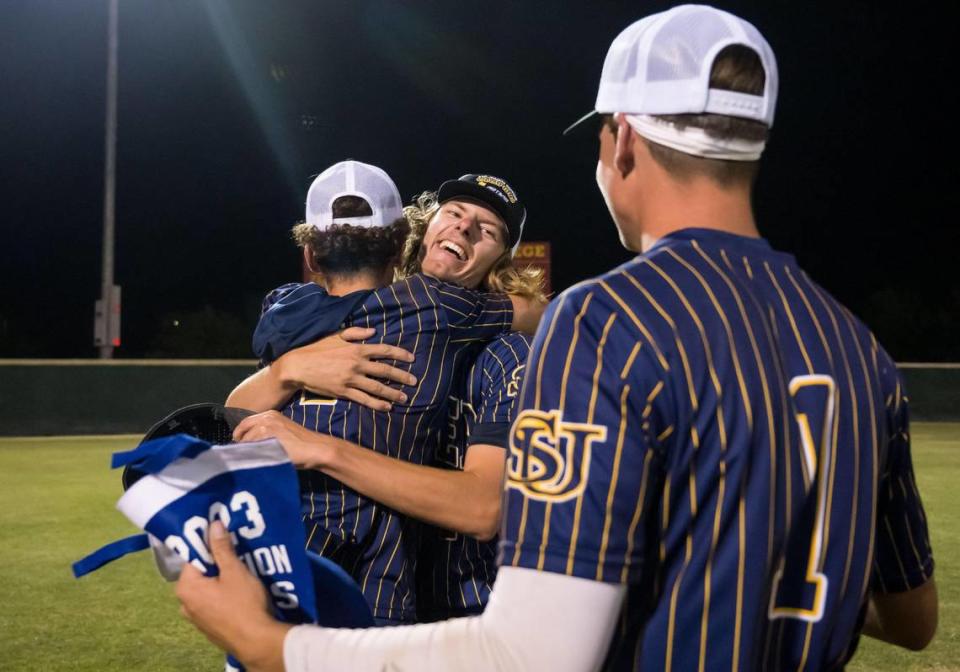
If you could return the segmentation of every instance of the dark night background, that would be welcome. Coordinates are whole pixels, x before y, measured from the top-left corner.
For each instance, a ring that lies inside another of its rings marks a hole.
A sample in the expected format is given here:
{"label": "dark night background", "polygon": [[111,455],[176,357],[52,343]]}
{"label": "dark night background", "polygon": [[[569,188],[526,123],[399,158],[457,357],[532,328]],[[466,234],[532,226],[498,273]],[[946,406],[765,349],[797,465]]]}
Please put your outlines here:
{"label": "dark night background", "polygon": [[[405,199],[465,172],[492,172],[512,182],[529,207],[527,239],[552,241],[555,290],[626,260],[593,180],[597,142],[590,136],[560,138],[561,129],[592,107],[605,50],[614,36],[634,19],[671,6],[665,2],[511,2],[363,0],[264,1],[120,0],[116,280],[123,288],[123,343],[114,356],[250,357],[249,338],[265,290],[299,276],[299,256],[287,233],[301,212],[311,177],[333,162],[350,157],[382,166],[395,178]],[[896,358],[906,361],[960,361],[960,280],[956,268],[958,202],[952,178],[956,151],[955,105],[954,25],[931,2],[887,6],[872,2],[824,3],[771,1],[716,3],[749,19],[766,35],[778,57],[781,79],[777,118],[754,199],[761,231],[776,247],[793,251],[811,275],[869,323]],[[102,225],[107,0],[1,0],[0,10],[0,357],[92,357],[93,302],[99,296]]]}

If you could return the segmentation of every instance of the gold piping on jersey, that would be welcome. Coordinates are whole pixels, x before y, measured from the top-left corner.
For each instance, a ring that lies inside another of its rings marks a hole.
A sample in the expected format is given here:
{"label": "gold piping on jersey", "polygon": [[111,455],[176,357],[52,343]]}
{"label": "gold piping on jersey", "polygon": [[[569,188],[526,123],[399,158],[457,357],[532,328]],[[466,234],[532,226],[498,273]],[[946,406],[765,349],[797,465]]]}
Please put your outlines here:
{"label": "gold piping on jersey", "polygon": [[[431,336],[430,355],[430,359],[428,366],[434,367],[433,355],[436,351],[436,340],[440,325],[440,321],[437,304],[425,281],[422,276],[416,276],[423,285],[424,289],[432,307],[434,322],[434,330]],[[440,368],[437,376],[436,386],[428,404],[431,408],[436,404],[439,393],[441,380],[445,363],[446,354],[449,344],[449,337],[444,341],[444,349],[440,357]],[[425,413],[419,413],[414,430],[414,437],[420,436],[420,429]],[[405,461],[412,462],[413,452],[416,447],[415,442],[412,441]]]}
{"label": "gold piping on jersey", "polygon": [[[501,371],[501,380],[507,376],[507,368],[503,361],[490,349],[485,351],[499,364]],[[493,414],[496,418],[501,404],[501,395],[498,393],[493,412]],[[487,372],[483,369],[483,373],[489,378],[491,384],[495,384],[493,380]],[[506,341],[501,341],[505,344],[506,344]],[[516,356],[515,351],[513,356]],[[522,368],[522,365],[517,368]]]}
{"label": "gold piping on jersey", "polygon": [[826,301],[816,286],[812,284],[807,276],[803,273],[802,277],[819,301],[830,320],[839,346],[846,376],[852,414],[852,427],[854,439],[853,494],[851,501],[850,533],[848,539],[847,554],[841,587],[839,594],[844,596],[847,591],[849,576],[852,565],[853,551],[857,530],[857,522],[859,511],[859,483],[861,440],[859,432],[859,405],[855,389],[853,373],[835,314]]}
{"label": "gold piping on jersey", "polygon": [[[785,529],[789,528],[789,523],[792,519],[792,461],[790,457],[790,446],[792,442],[793,426],[790,416],[787,394],[780,394],[781,408],[781,423],[784,440],[783,445],[785,481]],[[769,312],[768,321],[764,323],[764,330],[771,352],[777,352],[781,350],[780,337],[773,305],[766,304]],[[779,357],[772,357],[779,390],[786,392],[788,384]],[[779,640],[782,641],[782,626],[781,628]],[[767,268],[772,280],[772,273]],[[751,298],[756,303],[751,294]]]}
{"label": "gold piping on jersey", "polygon": [[816,329],[824,349],[825,354],[830,364],[831,369],[835,368],[832,353],[820,324],[810,303],[807,297],[790,271],[789,267],[784,267],[785,274],[795,288],[803,303]]}
{"label": "gold piping on jersey", "polygon": [[[400,448],[403,444],[403,438],[405,434],[407,419],[412,408],[422,388],[422,384],[426,376],[419,376],[414,393],[404,411],[401,423],[401,431],[396,445],[398,446],[397,457],[401,459],[400,452]],[[419,342],[422,330],[422,322],[420,312],[420,305],[417,301],[410,284],[410,278],[403,280],[411,299],[416,308],[415,313],[417,317],[418,327],[413,349],[415,353],[419,348]],[[429,294],[429,290],[425,285],[425,283],[421,277],[420,282],[424,284],[424,288]]]}
{"label": "gold piping on jersey", "polygon": [[[852,317],[847,310],[842,310],[848,329],[857,352],[867,392],[867,396],[870,419],[869,425],[871,430],[872,472],[870,486],[874,491],[869,499],[871,503],[870,512],[869,538],[866,558],[874,557],[875,534],[877,519],[877,495],[876,491],[879,475],[879,461],[877,429],[877,419],[874,401],[876,395],[865,357],[852,322]],[[865,599],[871,573],[865,570],[860,592],[861,599]],[[878,370],[874,351],[874,371]],[[877,345],[874,340],[873,345]]]}
{"label": "gold piping on jersey", "polygon": [[[593,424],[598,388],[598,382],[603,360],[603,350],[611,327],[616,317],[616,313],[611,313],[606,322],[595,355],[595,367],[592,382],[592,390],[588,409],[587,424]],[[569,544],[566,574],[572,574],[573,570],[574,558],[579,531],[583,500],[582,496],[577,499],[570,544]],[[621,443],[618,442],[617,452],[615,458],[615,467],[613,480],[614,484],[616,480],[616,470],[619,464]],[[568,356],[568,363],[573,350],[572,346]],[[575,322],[576,329],[579,330],[579,322]],[[601,554],[604,554],[605,544],[601,549]],[[586,301],[583,308],[586,308]]]}
{"label": "gold piping on jersey", "polygon": [[731,664],[731,672],[739,671],[739,662],[742,614],[745,555],[745,495],[744,491],[746,482],[744,479],[741,484],[738,506],[738,556],[737,579],[737,596],[735,608],[735,619],[733,649]]}
{"label": "gold piping on jersey", "polygon": [[516,543],[513,557],[511,560],[511,565],[516,566],[521,550],[521,546],[523,539],[526,526],[529,499],[525,497],[522,501],[521,517],[520,522],[518,540]]}
{"label": "gold piping on jersey", "polygon": [[580,326],[583,317],[589,309],[589,305],[593,297],[593,294],[588,294],[574,320],[572,337],[568,348],[561,380],[560,397],[558,407],[562,414],[565,407],[565,402],[568,380],[572,358],[578,341]]}
{"label": "gold piping on jersey", "polygon": [[[612,519],[612,507],[614,494],[617,486],[623,447],[628,422],[627,401],[630,390],[630,385],[625,385],[621,393],[620,404],[620,422],[610,483],[608,490],[605,510],[603,530],[597,563],[597,580],[603,580],[603,571],[609,539],[609,535]],[[572,573],[574,547],[571,545],[570,555],[568,559],[567,574]],[[578,502],[578,507],[582,500],[582,496]]]}
{"label": "gold piping on jersey", "polygon": [[[636,529],[639,523],[643,508],[648,480],[649,466],[653,456],[653,451],[648,449],[645,454],[641,477],[641,483],[637,505],[628,530],[627,541],[627,548],[623,567],[621,571],[620,583],[627,583],[629,570],[632,563],[633,552]],[[601,580],[601,566],[598,562],[597,573],[597,580]]]}
{"label": "gold piping on jersey", "polygon": [[669,315],[643,286],[631,276],[624,272],[620,274],[629,280],[643,295],[648,302],[660,315],[667,323],[673,332],[676,346],[680,356],[692,408],[694,411],[698,411],[699,404],[693,384],[692,379],[692,375],[685,348],[679,336],[678,328],[673,318]]}
{"label": "gold piping on jersey", "polygon": [[623,368],[620,373],[620,377],[621,379],[625,378],[630,369],[631,369],[635,359],[642,347],[642,342],[637,340]]}
{"label": "gold piping on jersey", "polygon": [[[373,557],[379,557],[383,549],[389,528],[389,520],[390,516],[389,513],[387,517],[383,522],[380,532],[380,543]],[[368,566],[361,584],[361,591],[366,595],[366,589],[369,578],[375,563],[371,562]],[[378,587],[377,599],[375,600],[374,609],[379,608],[379,601],[380,591]],[[382,588],[382,576],[380,584]]]}
{"label": "gold piping on jersey", "polygon": [[660,348],[646,327],[633,311],[623,300],[606,282],[601,280],[599,283],[608,294],[618,303],[621,308],[631,319],[631,320],[643,334],[654,349],[658,361],[664,371],[669,371],[670,367]]}
{"label": "gold piping on jersey", "polygon": [[676,607],[678,592],[692,555],[692,546],[689,534],[687,538],[685,560],[674,582],[670,602],[666,647],[665,668],[665,672],[670,672],[672,668],[673,641],[675,625]]}
{"label": "gold piping on jersey", "polygon": [[666,473],[664,481],[664,486],[661,497],[661,508],[662,512],[661,519],[661,538],[659,552],[660,550],[660,562],[665,563],[666,555],[665,539],[668,528],[669,518],[671,473]]}
{"label": "gold piping on jersey", "polygon": [[[742,401],[747,418],[749,427],[752,432],[753,424],[753,413],[740,362],[739,356],[728,318],[719,303],[713,291],[702,275],[691,265],[669,248],[667,252],[686,268],[699,282],[716,310],[725,330],[740,390]],[[706,255],[701,252],[696,241],[692,241],[692,247],[706,259]],[[707,260],[722,277],[724,276],[712,263]]]}
{"label": "gold piping on jersey", "polygon": [[552,502],[548,501],[546,504],[544,514],[544,521],[542,527],[541,541],[539,547],[537,569],[542,571],[543,569],[545,558],[545,550],[549,533],[550,521],[552,510]]}
{"label": "gold piping on jersey", "polygon": [[814,374],[813,366],[805,347],[797,326],[791,309],[783,291],[772,270],[767,262],[764,262],[764,266],[776,290],[780,297],[781,302],[789,321],[797,343],[808,369],[808,373]]}
{"label": "gold piping on jersey", "polygon": [[[767,431],[770,462],[767,555],[767,563],[772,562],[773,552],[773,537],[776,495],[776,451],[773,412],[766,369],[759,351],[755,335],[740,294],[732,279],[720,269],[719,265],[693,241],[693,246],[702,257],[726,284],[737,305],[743,325],[748,335],[760,379],[767,421]],[[728,258],[725,251],[721,249],[720,254],[732,272],[733,267]],[[763,313],[752,294],[750,297],[759,315]],[[750,429],[753,430],[753,417],[750,413]]]}
{"label": "gold piping on jersey", "polygon": [[708,639],[708,627],[711,593],[712,563],[715,555],[715,551],[718,540],[725,489],[726,465],[722,456],[726,450],[726,446],[721,443],[720,475],[714,517],[713,529],[710,548],[708,552],[704,577],[704,602],[701,617],[700,647],[698,668],[699,672],[703,672],[705,668],[706,651]]}
{"label": "gold piping on jersey", "polygon": [[[729,321],[712,290],[701,274],[684,262],[697,277],[702,286],[706,290],[722,321],[730,344],[739,383],[750,430],[753,430],[754,422],[752,405],[743,376],[742,368]],[[754,354],[759,366],[760,360],[752,328],[745,313],[742,301],[734,284],[730,278],[709,255],[704,252],[695,239],[691,244],[695,250],[725,284],[730,292],[738,308]]]}
{"label": "gold piping on jersey", "polygon": [[[319,526],[319,524],[314,521],[310,533],[307,538],[305,548],[309,549],[312,540]],[[311,498],[312,501],[312,495]]]}

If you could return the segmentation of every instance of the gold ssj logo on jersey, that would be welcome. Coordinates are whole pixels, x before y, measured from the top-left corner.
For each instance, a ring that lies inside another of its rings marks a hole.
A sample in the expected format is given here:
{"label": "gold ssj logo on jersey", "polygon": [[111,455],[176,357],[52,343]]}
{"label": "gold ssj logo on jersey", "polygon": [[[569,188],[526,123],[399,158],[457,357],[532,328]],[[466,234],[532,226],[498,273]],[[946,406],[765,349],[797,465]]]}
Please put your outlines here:
{"label": "gold ssj logo on jersey", "polygon": [[593,424],[566,422],[562,420],[562,410],[545,411],[524,410],[513,424],[510,440],[510,456],[508,486],[522,491],[530,498],[546,501],[564,501],[578,497],[582,493],[588,476],[591,450],[593,442],[606,440],[607,431],[606,427]]}

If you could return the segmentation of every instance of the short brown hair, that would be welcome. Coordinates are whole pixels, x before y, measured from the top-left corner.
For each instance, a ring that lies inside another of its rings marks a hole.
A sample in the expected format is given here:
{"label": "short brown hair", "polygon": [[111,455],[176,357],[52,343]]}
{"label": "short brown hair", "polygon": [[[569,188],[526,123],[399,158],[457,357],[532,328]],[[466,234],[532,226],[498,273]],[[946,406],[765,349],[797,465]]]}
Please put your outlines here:
{"label": "short brown hair", "polygon": [[[546,300],[544,275],[542,270],[532,267],[519,268],[514,265],[510,248],[508,247],[492,266],[481,285],[481,289],[515,295],[530,299]],[[413,204],[404,208],[404,215],[410,226],[410,232],[395,274],[397,280],[421,272],[421,264],[420,253],[426,231],[430,221],[439,209],[436,192],[424,192],[414,199]]]}
{"label": "short brown hair", "polygon": [[[758,161],[735,161],[705,158],[684,153],[643,138],[654,160],[672,175],[680,180],[688,180],[697,176],[707,176],[725,187],[745,182],[752,183],[758,170]],[[709,87],[762,96],[765,84],[765,71],[758,55],[751,49],[742,45],[729,45],[718,53],[712,65]],[[758,121],[718,114],[678,114],[674,115],[657,115],[657,119],[671,123],[679,129],[690,127],[701,129],[709,136],[726,140],[735,139],[751,141],[766,141],[770,131],[765,124]],[[603,121],[616,133],[616,123],[609,117]]]}

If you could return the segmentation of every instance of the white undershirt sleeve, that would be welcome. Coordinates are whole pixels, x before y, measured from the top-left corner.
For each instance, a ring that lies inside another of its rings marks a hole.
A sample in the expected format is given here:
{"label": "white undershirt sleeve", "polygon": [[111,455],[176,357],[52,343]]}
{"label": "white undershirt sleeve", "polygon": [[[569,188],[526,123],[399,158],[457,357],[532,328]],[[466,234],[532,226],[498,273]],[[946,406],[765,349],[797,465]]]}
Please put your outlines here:
{"label": "white undershirt sleeve", "polygon": [[417,672],[550,670],[554,672],[579,672],[597,669],[604,660],[626,590],[625,586],[522,568],[500,567],[486,610],[482,615],[431,624],[363,629],[331,629],[314,626],[297,626],[289,631],[284,642],[285,667],[288,672],[348,671],[355,672]]}

